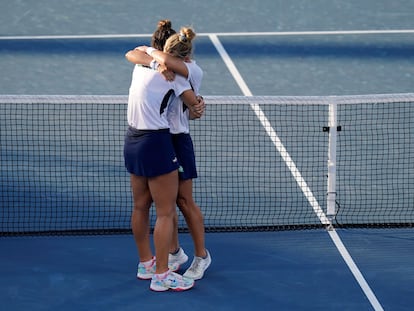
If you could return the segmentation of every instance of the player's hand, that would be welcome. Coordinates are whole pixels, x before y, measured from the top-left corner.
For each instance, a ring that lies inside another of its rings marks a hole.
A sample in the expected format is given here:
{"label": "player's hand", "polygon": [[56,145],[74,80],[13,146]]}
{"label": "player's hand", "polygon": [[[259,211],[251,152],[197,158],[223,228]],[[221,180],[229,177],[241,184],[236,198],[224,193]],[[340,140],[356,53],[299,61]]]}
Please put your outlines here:
{"label": "player's hand", "polygon": [[190,119],[194,119],[201,118],[205,111],[205,104],[204,100],[202,96],[197,96],[196,98],[198,102],[198,104],[193,106],[191,112]]}
{"label": "player's hand", "polygon": [[204,99],[201,95],[197,95],[199,96],[196,96],[196,98],[199,103],[200,107],[199,106],[199,111],[203,114],[204,114],[205,108],[206,107]]}
{"label": "player's hand", "polygon": [[159,65],[157,70],[158,70],[159,74],[160,73],[164,76],[165,80],[169,81],[173,81],[175,78],[175,73],[173,71],[169,70],[164,66],[163,65]]}

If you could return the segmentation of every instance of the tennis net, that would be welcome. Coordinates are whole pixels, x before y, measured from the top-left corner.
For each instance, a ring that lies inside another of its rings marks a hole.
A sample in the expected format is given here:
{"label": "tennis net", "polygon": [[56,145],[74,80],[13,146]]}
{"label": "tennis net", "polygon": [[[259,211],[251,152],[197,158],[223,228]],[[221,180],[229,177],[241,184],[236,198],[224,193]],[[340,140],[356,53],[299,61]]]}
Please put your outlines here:
{"label": "tennis net", "polygon": [[[414,94],[404,94],[312,97],[274,96],[206,96],[207,109],[204,118],[191,122],[191,131],[195,148],[199,178],[194,181],[194,195],[204,214],[206,231],[254,231],[321,228],[331,225],[346,227],[413,227],[414,219],[414,139],[412,132],[414,117]],[[123,139],[126,129],[127,96],[24,96],[0,95],[0,205],[0,235],[130,233],[130,218],[132,206],[129,178],[123,164]],[[180,215],[179,229],[186,232],[186,224]],[[156,219],[152,207],[151,224]]]}

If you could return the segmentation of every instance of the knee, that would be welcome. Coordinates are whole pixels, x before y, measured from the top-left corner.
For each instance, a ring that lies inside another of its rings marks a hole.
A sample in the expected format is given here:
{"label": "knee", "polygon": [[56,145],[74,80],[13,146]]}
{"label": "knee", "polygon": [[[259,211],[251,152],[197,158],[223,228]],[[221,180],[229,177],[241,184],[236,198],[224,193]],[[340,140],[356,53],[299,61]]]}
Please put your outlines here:
{"label": "knee", "polygon": [[197,207],[194,201],[191,197],[178,196],[176,203],[178,207],[183,214],[193,213],[194,211]]}
{"label": "knee", "polygon": [[150,209],[152,202],[152,200],[150,199],[148,200],[134,200],[134,204],[133,204],[135,212],[136,211],[146,211]]}
{"label": "knee", "polygon": [[190,217],[195,220],[203,222],[203,216],[199,207],[192,199],[190,200],[184,197],[178,197],[176,203],[180,210],[183,214],[186,219]]}
{"label": "knee", "polygon": [[183,209],[186,209],[187,205],[188,207],[188,202],[186,198],[182,196],[178,196],[177,201],[176,200],[177,206],[181,209],[179,210]]}

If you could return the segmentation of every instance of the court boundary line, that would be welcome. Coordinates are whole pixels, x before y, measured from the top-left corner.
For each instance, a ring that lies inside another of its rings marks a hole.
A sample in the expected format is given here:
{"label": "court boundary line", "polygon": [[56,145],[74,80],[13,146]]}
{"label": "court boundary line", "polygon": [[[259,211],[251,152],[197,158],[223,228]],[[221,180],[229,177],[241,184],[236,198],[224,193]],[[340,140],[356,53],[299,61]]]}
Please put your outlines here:
{"label": "court boundary line", "polygon": [[[393,34],[414,34],[414,29],[404,29],[396,30],[389,29],[387,30],[350,30],[316,31],[297,31],[275,32],[239,32],[197,33],[197,36],[202,37],[209,37],[213,35],[218,36],[307,36],[330,35],[370,35]],[[51,40],[62,39],[60,40],[69,39],[107,39],[138,38],[143,37],[141,38],[151,37],[153,34],[92,34],[88,35],[30,35],[0,36],[0,40]]]}
{"label": "court boundary line", "polygon": [[[295,180],[309,202],[323,225],[330,225],[331,223],[324,213],[306,182],[297,168],[295,163],[286,149],[267,118],[260,107],[258,103],[251,103],[250,106],[255,113],[270,138],[280,154],[283,160],[289,169]],[[219,40],[217,35],[210,35],[209,37],[221,57],[245,96],[249,97],[253,96],[251,92],[235,65]]]}
{"label": "court boundary line", "polygon": [[[265,115],[257,103],[252,103],[250,106],[256,114],[261,123],[285,162],[302,191],[311,205],[322,224],[329,225],[331,223],[323,211],[292,159]],[[335,229],[332,226],[331,229],[327,231],[330,237],[338,251],[348,267],[375,311],[383,311],[383,309],[377,298],[367,282],[350,254],[343,243]],[[209,37],[222,59],[245,96],[252,97],[253,95],[241,75],[237,68],[224,48],[217,36],[212,34]]]}

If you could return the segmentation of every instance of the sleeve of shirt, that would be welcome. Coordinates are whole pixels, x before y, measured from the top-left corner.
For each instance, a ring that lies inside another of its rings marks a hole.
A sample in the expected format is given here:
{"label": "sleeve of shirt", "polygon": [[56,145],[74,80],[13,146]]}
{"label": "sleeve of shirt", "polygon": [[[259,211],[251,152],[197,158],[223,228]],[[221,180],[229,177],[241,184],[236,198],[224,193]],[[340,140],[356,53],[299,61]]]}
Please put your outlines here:
{"label": "sleeve of shirt", "polygon": [[184,91],[191,90],[192,88],[188,80],[182,76],[176,75],[174,82],[174,90],[175,94],[177,97],[181,95]]}
{"label": "sleeve of shirt", "polygon": [[188,69],[188,78],[193,89],[196,94],[196,95],[200,95],[199,93],[203,77],[203,73],[202,69],[198,66],[194,60],[192,60],[191,63],[186,63],[186,65]]}
{"label": "sleeve of shirt", "polygon": [[185,62],[183,63],[186,65],[188,73],[187,80],[190,81],[191,81],[191,63]]}

